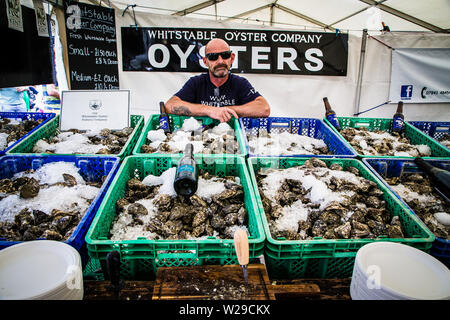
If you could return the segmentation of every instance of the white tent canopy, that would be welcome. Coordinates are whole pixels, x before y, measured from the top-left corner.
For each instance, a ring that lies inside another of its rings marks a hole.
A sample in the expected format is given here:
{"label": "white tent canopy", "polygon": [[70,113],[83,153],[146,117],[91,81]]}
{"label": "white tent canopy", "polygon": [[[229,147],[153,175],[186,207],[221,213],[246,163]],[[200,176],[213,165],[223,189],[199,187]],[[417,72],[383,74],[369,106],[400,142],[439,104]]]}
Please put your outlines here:
{"label": "white tent canopy", "polygon": [[318,29],[350,31],[359,31],[365,29],[372,31],[378,31],[382,28],[381,21],[389,26],[391,31],[428,31],[448,33],[450,28],[450,0],[431,0],[427,1],[413,0],[383,0],[379,1],[367,0],[320,0],[310,1],[288,0],[211,0],[207,1],[197,0],[167,0],[163,1],[155,0],[89,0],[88,2],[97,4],[110,5],[122,10],[131,5],[136,5],[133,9],[137,12],[184,16],[189,18],[231,21],[246,24],[254,24],[299,29]]}
{"label": "white tent canopy", "polygon": [[[362,111],[388,101],[391,69],[391,50],[384,43],[395,48],[450,48],[450,0],[386,0],[382,1],[362,0],[321,0],[311,1],[289,0],[212,0],[208,1],[196,0],[82,0],[81,2],[115,8],[120,88],[131,90],[132,113],[146,115],[159,112],[158,101],[165,101],[175,93],[192,74],[183,72],[123,72],[121,65],[121,37],[120,28],[136,24],[140,27],[176,27],[250,29],[280,29],[316,31],[349,33],[347,77],[287,75],[272,75],[246,74],[245,76],[271,104],[271,116],[304,117],[322,118],[323,114],[322,97],[327,96],[334,110],[341,116],[352,116],[355,111]],[[450,112],[446,103],[420,104],[410,103],[404,111],[406,120],[431,120],[450,121]],[[360,117],[391,117],[395,112],[396,100],[382,107],[366,113]],[[362,75],[360,70],[362,29],[367,29],[369,35],[378,39],[368,37]],[[381,32],[382,22],[389,27],[391,32]],[[62,5],[62,0],[46,1],[58,5]]]}

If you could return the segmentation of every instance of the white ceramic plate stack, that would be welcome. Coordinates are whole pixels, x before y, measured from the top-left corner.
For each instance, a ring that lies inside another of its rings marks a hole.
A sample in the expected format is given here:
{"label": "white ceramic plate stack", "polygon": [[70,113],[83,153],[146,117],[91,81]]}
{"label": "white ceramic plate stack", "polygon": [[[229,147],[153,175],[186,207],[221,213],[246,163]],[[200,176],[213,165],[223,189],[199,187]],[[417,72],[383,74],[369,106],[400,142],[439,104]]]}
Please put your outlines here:
{"label": "white ceramic plate stack", "polygon": [[83,288],[82,267],[79,253],[72,247],[62,242],[47,240],[38,240],[25,242],[8,247],[0,251],[0,300],[82,300],[83,296]]}
{"label": "white ceramic plate stack", "polygon": [[422,251],[407,245],[390,242],[376,242],[365,245],[359,249],[356,255],[350,289],[350,295],[353,300],[435,300],[450,299],[450,270],[438,260],[430,255]]}

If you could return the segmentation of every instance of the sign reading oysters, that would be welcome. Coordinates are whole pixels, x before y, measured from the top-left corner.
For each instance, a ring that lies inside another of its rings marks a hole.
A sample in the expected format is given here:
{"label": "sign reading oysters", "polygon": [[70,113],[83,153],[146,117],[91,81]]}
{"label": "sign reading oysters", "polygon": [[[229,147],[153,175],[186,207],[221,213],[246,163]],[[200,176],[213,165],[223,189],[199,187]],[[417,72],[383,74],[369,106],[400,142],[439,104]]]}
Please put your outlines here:
{"label": "sign reading oysters", "polygon": [[283,74],[290,74],[340,76],[346,76],[347,72],[348,48],[348,35],[339,33],[288,31],[284,30],[277,31],[267,30],[247,30],[153,27],[140,28],[134,27],[121,27],[123,71],[155,71],[178,72],[203,72],[206,68],[202,60],[204,54],[205,46],[212,38],[221,38],[227,41],[236,57],[231,68],[235,73]]}

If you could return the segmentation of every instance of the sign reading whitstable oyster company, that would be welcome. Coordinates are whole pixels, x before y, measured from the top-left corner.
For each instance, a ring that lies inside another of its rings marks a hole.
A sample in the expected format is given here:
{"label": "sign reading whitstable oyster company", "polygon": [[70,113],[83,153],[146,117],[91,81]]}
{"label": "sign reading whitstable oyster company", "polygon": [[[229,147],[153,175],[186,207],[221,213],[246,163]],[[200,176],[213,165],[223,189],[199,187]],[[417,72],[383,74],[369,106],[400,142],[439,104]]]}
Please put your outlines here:
{"label": "sign reading whitstable oyster company", "polygon": [[129,126],[129,112],[130,90],[73,90],[71,91],[62,91],[61,98],[60,127],[61,131],[72,129],[85,130],[100,130],[104,128],[108,128],[112,130],[120,130]]}

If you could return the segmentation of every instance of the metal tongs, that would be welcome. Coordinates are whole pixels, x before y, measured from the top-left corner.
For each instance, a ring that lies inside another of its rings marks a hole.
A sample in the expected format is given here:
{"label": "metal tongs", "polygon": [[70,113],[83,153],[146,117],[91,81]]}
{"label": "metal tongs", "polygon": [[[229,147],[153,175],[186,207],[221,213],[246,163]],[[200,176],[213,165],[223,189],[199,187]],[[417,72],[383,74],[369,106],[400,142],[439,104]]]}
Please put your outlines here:
{"label": "metal tongs", "polygon": [[248,283],[248,274],[249,252],[249,246],[247,234],[245,230],[239,229],[241,230],[237,230],[234,234],[234,242],[236,253],[238,260],[239,264],[240,264],[243,271],[244,278],[246,283]]}

